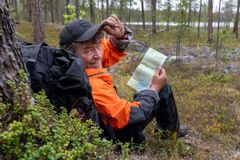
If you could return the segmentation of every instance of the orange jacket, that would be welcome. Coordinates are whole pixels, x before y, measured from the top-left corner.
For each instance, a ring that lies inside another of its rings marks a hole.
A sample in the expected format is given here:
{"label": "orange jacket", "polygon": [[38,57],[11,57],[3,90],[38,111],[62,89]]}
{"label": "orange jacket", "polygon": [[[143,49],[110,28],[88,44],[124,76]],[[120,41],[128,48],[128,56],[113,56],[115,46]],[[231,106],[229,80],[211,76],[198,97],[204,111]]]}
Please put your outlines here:
{"label": "orange jacket", "polygon": [[[145,120],[145,113],[141,110],[147,110],[147,113],[151,113],[154,105],[158,102],[159,98],[154,91],[150,90],[141,95],[144,97],[138,97],[138,101],[132,102],[122,99],[118,96],[113,84],[112,78],[105,68],[100,68],[98,69],[86,69],[86,72],[89,78],[90,85],[92,86],[92,93],[96,108],[98,112],[103,114],[107,117],[109,121],[111,126],[115,129],[119,129],[123,128],[127,125],[137,123]],[[102,46],[103,56],[102,63],[104,67],[109,67],[117,62],[123,58],[126,54],[126,52],[120,53],[114,48],[109,40],[105,40],[102,42]]]}
{"label": "orange jacket", "polygon": [[102,57],[102,62],[103,68],[107,68],[113,65],[118,62],[125,57],[127,53],[125,52],[120,53],[116,48],[114,48],[110,40],[108,39],[102,39],[101,45],[103,54]]}
{"label": "orange jacket", "polygon": [[112,78],[110,74],[106,71],[108,70],[101,68],[103,69],[87,69],[86,71],[89,78],[90,83],[92,87],[92,93],[93,97],[96,107],[97,111],[105,115],[108,119],[112,127],[117,129],[122,128],[126,125],[128,124],[130,115],[130,106],[134,106],[138,107],[139,103],[138,102],[134,102],[132,103],[120,98],[117,94],[115,89],[113,86]]}

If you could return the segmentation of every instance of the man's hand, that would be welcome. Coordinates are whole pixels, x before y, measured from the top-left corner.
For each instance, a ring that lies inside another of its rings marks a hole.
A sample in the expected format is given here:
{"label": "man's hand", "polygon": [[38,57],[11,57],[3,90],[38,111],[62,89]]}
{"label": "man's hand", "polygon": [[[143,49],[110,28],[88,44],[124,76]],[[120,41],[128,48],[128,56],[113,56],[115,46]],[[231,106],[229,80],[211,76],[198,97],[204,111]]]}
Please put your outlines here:
{"label": "man's hand", "polygon": [[156,90],[158,92],[160,91],[162,87],[166,84],[167,78],[166,72],[165,69],[161,68],[163,69],[157,69],[154,74],[152,78],[151,84],[150,88]]}
{"label": "man's hand", "polygon": [[112,14],[112,15],[103,21],[102,20],[102,24],[105,26],[103,26],[103,30],[108,34],[116,38],[120,38],[124,36],[125,32],[125,30],[124,26],[121,21],[120,21],[116,15]]}

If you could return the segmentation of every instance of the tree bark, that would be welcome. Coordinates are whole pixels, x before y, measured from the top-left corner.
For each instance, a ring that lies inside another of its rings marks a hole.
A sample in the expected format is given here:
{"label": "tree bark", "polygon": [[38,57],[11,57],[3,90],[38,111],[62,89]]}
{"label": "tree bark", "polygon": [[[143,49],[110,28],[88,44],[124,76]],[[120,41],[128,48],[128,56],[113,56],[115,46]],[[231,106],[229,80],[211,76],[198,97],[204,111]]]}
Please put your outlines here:
{"label": "tree bark", "polygon": [[95,18],[94,5],[94,1],[93,0],[89,0],[90,10],[90,19],[92,23],[95,23]]}
{"label": "tree bark", "polygon": [[113,12],[115,3],[114,2],[116,1],[112,0],[111,0],[110,11],[110,16]]}
{"label": "tree bark", "polygon": [[51,0],[49,1],[50,5],[50,9],[51,19],[51,23],[55,23],[54,10],[53,8],[54,4],[53,0]]}
{"label": "tree bark", "polygon": [[213,8],[213,4],[212,0],[208,0],[208,43],[212,43],[213,39],[213,25],[212,27],[213,23],[212,25],[213,21],[213,12],[212,14]]}
{"label": "tree bark", "polygon": [[104,13],[104,0],[101,0],[101,8],[102,20],[106,19],[105,18]]}
{"label": "tree bark", "polygon": [[238,38],[238,27],[239,15],[240,1],[240,0],[238,0],[237,11],[235,18],[234,24],[233,31],[236,35],[237,40]]}
{"label": "tree bark", "polygon": [[109,1],[110,0],[106,0],[106,17],[109,17],[110,15]]}
{"label": "tree bark", "polygon": [[143,0],[141,0],[141,4],[142,14],[142,26],[144,30],[146,29],[145,22],[145,17],[144,4]]}
{"label": "tree bark", "polygon": [[188,26],[190,27],[192,16],[191,18],[192,14],[192,0],[189,0],[189,7],[188,20]]}
{"label": "tree bark", "polygon": [[44,41],[44,21],[42,9],[42,0],[32,0],[31,7],[32,5],[32,18],[33,34],[33,42],[36,43],[40,43]]}
{"label": "tree bark", "polygon": [[48,1],[46,1],[43,3],[44,17],[44,21],[47,22],[48,14]]}
{"label": "tree bark", "polygon": [[14,6],[16,17],[15,15],[16,21],[19,21],[19,17],[18,8],[18,4],[17,0],[14,0]]}
{"label": "tree bark", "polygon": [[170,0],[168,0],[167,3],[167,20],[166,29],[168,32],[170,28],[169,25],[170,21],[170,17],[171,13],[170,14],[171,10],[171,5]]}
{"label": "tree bark", "polygon": [[129,26],[131,22],[131,18],[132,6],[132,0],[129,0],[129,7],[130,5],[129,10],[129,16],[128,18],[129,22]]}
{"label": "tree bark", "polygon": [[59,15],[61,15],[58,13],[62,11],[62,10],[60,6],[61,6],[60,3],[61,5],[61,0],[59,4],[59,0],[52,0],[53,2],[53,9],[52,7],[55,22],[58,23],[62,22],[61,21],[60,19],[61,19]]}
{"label": "tree bark", "polygon": [[2,0],[0,2],[0,103],[8,103],[12,104],[13,102],[13,94],[7,82],[9,80],[18,84],[20,79],[18,74],[17,73],[20,69],[24,69],[26,71],[24,67],[23,63],[21,59],[21,55],[20,51],[16,46],[14,33],[15,31],[11,22],[10,23],[10,19],[8,11],[7,11],[5,2]]}
{"label": "tree bark", "polygon": [[219,2],[218,17],[217,32],[216,48],[216,56],[215,57],[217,61],[218,59],[219,55],[218,57],[219,53],[218,52],[220,47],[219,44],[219,39],[220,25],[220,16],[221,4],[221,0]]}
{"label": "tree bark", "polygon": [[124,0],[120,0],[120,13],[119,18],[122,22],[123,20],[123,15],[124,17],[123,10],[124,4]]}
{"label": "tree bark", "polygon": [[199,40],[200,36],[200,25],[201,19],[202,5],[202,0],[200,0],[200,5],[198,17],[198,32],[197,37]]}
{"label": "tree bark", "polygon": [[155,33],[157,32],[156,25],[156,0],[151,0],[152,15],[152,32]]}
{"label": "tree bark", "polygon": [[79,3],[79,0],[75,0],[76,14],[76,18],[79,19],[80,17]]}
{"label": "tree bark", "polygon": [[[28,22],[31,22],[32,19],[31,2],[32,0],[27,0],[27,20],[28,20]],[[34,0],[33,0],[34,1]]]}
{"label": "tree bark", "polygon": [[[69,12],[68,5],[70,4],[70,0],[66,0],[66,14],[69,15],[70,15],[70,10]],[[68,20],[69,22],[69,17]]]}

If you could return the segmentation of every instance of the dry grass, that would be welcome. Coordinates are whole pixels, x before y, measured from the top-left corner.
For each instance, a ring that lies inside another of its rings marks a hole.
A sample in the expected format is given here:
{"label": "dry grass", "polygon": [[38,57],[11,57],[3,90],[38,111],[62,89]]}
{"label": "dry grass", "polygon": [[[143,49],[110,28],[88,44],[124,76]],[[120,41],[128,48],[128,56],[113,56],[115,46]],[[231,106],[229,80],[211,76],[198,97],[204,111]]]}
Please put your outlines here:
{"label": "dry grass", "polygon": [[[62,26],[57,24],[47,24],[43,27],[45,27],[45,42],[46,42],[50,45],[55,47],[59,47],[59,34],[62,28]],[[19,37],[28,42],[32,42],[32,24],[28,22],[21,22],[21,23],[16,25],[16,32]]]}
{"label": "dry grass", "polygon": [[[240,75],[236,74],[231,74],[225,75],[218,71],[215,66],[216,66],[212,60],[208,63],[203,63],[200,61],[185,65],[169,64],[165,66],[168,73],[168,81],[172,86],[174,91],[180,117],[182,123],[188,125],[190,129],[189,134],[186,138],[173,141],[162,141],[153,131],[155,127],[155,122],[151,123],[145,130],[148,139],[147,150],[147,154],[151,155],[151,158],[168,159],[228,159],[235,148],[239,147],[240,139],[240,126],[240,112],[239,108],[240,104],[240,90],[239,86],[240,82]],[[122,63],[125,65],[119,65],[119,71],[114,73],[114,79],[123,92],[125,98],[132,96],[133,92],[129,87],[126,87],[126,83],[130,76],[123,76],[121,69],[126,67],[127,64],[129,68],[134,68],[136,65]],[[225,64],[223,63],[218,65],[218,68]],[[121,81],[122,83],[117,83]]]}

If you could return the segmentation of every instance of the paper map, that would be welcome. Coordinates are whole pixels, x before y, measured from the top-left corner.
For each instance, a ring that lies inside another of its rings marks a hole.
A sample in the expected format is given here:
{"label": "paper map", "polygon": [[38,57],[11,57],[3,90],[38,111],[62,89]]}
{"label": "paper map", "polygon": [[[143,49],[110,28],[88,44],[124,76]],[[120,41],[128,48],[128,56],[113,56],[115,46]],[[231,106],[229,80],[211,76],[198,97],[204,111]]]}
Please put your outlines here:
{"label": "paper map", "polygon": [[137,67],[134,72],[127,84],[128,85],[137,91],[140,91],[149,88],[150,83],[155,70],[163,65],[167,57],[161,53],[151,48],[149,48],[145,54],[142,61],[141,62]]}

